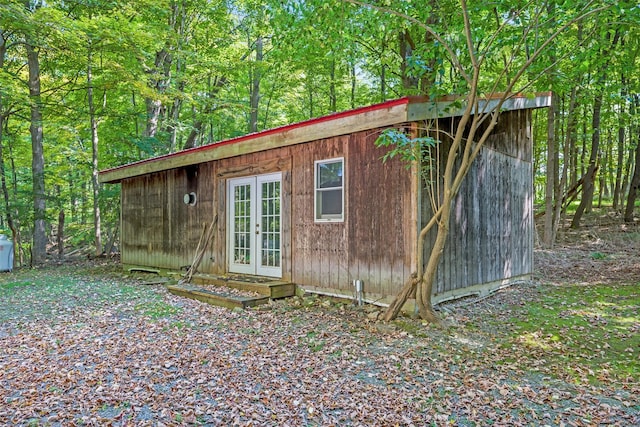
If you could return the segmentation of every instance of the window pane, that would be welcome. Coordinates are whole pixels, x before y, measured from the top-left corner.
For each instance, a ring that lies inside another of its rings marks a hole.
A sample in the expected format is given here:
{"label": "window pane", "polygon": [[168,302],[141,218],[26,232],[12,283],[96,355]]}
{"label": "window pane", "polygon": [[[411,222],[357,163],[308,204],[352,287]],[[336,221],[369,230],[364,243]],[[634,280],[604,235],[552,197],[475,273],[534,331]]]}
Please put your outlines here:
{"label": "window pane", "polygon": [[318,192],[318,202],[319,214],[320,218],[325,215],[342,215],[342,189],[337,189],[335,190],[327,190]]}
{"label": "window pane", "polygon": [[334,159],[316,163],[315,210],[315,216],[316,220],[338,221],[343,221],[344,209],[343,197],[344,183],[344,159]]}
{"label": "window pane", "polygon": [[318,169],[317,173],[318,179],[318,188],[324,188],[341,187],[343,178],[343,164],[342,160],[328,163],[318,163]]}

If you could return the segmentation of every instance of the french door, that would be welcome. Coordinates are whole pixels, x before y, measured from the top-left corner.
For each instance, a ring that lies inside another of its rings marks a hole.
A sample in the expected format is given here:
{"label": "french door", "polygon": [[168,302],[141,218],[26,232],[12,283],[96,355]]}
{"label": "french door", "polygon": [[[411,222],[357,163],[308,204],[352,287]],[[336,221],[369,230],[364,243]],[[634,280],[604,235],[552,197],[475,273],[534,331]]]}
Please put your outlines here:
{"label": "french door", "polygon": [[229,209],[228,222],[228,248],[229,272],[274,277],[282,277],[281,258],[281,173],[270,174],[230,179],[228,181],[228,205]]}

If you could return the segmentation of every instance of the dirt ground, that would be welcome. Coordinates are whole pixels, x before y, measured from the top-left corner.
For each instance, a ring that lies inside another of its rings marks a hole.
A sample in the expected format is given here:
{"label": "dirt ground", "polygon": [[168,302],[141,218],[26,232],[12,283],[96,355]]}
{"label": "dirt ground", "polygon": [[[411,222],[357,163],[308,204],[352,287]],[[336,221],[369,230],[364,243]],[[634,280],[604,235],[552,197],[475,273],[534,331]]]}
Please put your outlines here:
{"label": "dirt ground", "polygon": [[[556,244],[552,250],[546,250],[537,245],[534,258],[536,279],[551,283],[561,283],[565,281],[588,283],[640,283],[640,224],[624,224],[616,214],[608,213],[586,216],[583,225],[578,229],[570,229],[567,219],[558,234]],[[538,230],[541,235],[541,223]]]}
{"label": "dirt ground", "polygon": [[[99,261],[20,271],[0,276],[0,424],[24,426],[112,425],[117,426],[230,425],[253,426],[561,426],[640,425],[640,386],[637,377],[606,379],[590,383],[588,368],[580,372],[582,354],[563,353],[563,343],[534,331],[528,334],[516,324],[520,319],[535,326],[546,319],[531,318],[529,302],[540,301],[550,287],[579,283],[632,283],[633,293],[640,284],[640,229],[601,216],[578,231],[562,230],[554,250],[536,249],[534,282],[507,288],[479,301],[459,301],[440,306],[441,313],[455,325],[445,331],[406,317],[389,324],[372,320],[374,307],[360,308],[349,302],[313,297],[287,299],[259,309],[234,311],[170,295],[162,285],[145,285],[147,279],[124,274],[114,262]],[[597,351],[606,356],[606,343],[585,343],[588,358]],[[632,324],[621,332],[628,343],[637,343],[637,331]],[[632,346],[622,350],[630,362],[638,353]],[[565,374],[571,366],[578,377]],[[578,329],[580,340],[589,330]]]}

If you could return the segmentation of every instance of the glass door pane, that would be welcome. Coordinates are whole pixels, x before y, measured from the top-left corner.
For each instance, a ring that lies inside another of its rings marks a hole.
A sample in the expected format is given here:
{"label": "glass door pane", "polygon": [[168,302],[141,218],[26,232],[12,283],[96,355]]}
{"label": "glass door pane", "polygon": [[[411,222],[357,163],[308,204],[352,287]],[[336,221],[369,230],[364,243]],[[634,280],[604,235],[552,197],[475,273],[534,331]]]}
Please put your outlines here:
{"label": "glass door pane", "polygon": [[229,235],[228,243],[229,271],[234,273],[255,274],[255,249],[256,245],[255,222],[255,177],[243,178],[233,179],[229,181],[229,221],[228,225]]}
{"label": "glass door pane", "polygon": [[275,277],[282,277],[281,224],[281,173],[230,179],[228,186],[229,221],[228,226],[228,254],[229,272]]}
{"label": "glass door pane", "polygon": [[233,262],[236,264],[250,264],[251,260],[251,219],[250,214],[251,210],[250,185],[240,185],[235,187],[234,192],[234,211],[235,209],[233,234],[234,236],[234,258]]}
{"label": "glass door pane", "polygon": [[262,275],[276,277],[281,277],[281,173],[259,176],[257,177],[259,188],[258,192],[260,196],[258,207],[258,227],[260,230],[258,241],[259,260],[257,274]]}

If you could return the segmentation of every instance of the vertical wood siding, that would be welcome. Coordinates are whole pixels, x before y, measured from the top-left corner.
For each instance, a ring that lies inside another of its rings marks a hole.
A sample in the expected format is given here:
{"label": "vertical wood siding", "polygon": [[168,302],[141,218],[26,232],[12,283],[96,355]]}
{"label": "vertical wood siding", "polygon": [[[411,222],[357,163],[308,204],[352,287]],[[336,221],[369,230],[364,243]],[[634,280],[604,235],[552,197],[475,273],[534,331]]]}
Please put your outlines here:
{"label": "vertical wood siding", "polygon": [[[530,113],[526,111],[516,111],[502,114],[497,126],[468,173],[454,202],[448,239],[437,273],[434,296],[476,285],[494,282],[529,274],[532,270],[533,238],[533,210],[531,143],[529,131]],[[424,255],[426,261],[435,240],[436,232],[434,228],[427,238]],[[433,213],[426,199],[422,206],[422,221],[423,227]],[[450,141],[442,141],[444,153]],[[447,126],[456,126],[450,122]]]}
{"label": "vertical wood siding", "polygon": [[[307,287],[349,294],[353,292],[352,279],[362,279],[367,297],[377,299],[395,295],[415,268],[412,262],[419,216],[423,226],[432,215],[428,194],[417,194],[415,173],[396,159],[383,164],[381,160],[384,150],[374,147],[381,128],[224,159],[128,179],[122,181],[122,263],[178,270],[190,264],[204,227],[218,214],[218,224],[213,243],[202,262],[200,271],[220,274],[227,272],[227,179],[282,171],[282,210],[283,278]],[[468,175],[455,202],[449,239],[438,272],[435,294],[530,273],[532,266],[532,182],[531,143],[528,131],[530,112],[516,111],[503,114],[499,124]],[[344,156],[345,222],[319,223],[314,222],[314,162]],[[196,206],[184,205],[183,195],[192,191],[197,193]],[[435,237],[433,232],[428,238],[425,258]],[[441,126],[454,126],[454,120],[443,120]]]}
{"label": "vertical wood siding", "polygon": [[364,281],[364,289],[369,297],[395,295],[411,274],[411,250],[415,241],[416,225],[408,226],[406,219],[414,217],[411,211],[416,209],[415,200],[416,195],[411,192],[412,171],[396,158],[383,164],[381,158],[386,153],[385,149],[375,147],[374,143],[381,130],[353,134],[350,140],[347,166],[348,186],[347,192],[349,204],[347,221],[349,238],[348,245],[349,269],[352,273],[350,279],[360,279]]}
{"label": "vertical wood siding", "polygon": [[[122,182],[122,263],[127,264],[178,270],[191,263],[204,226],[213,220],[213,190],[212,165],[203,164],[186,168],[166,171],[129,179]],[[183,202],[184,193],[196,192],[197,204],[191,207]],[[203,270],[211,269],[212,262],[210,253],[205,255],[201,265]]]}
{"label": "vertical wood siding", "polygon": [[[348,146],[349,136],[343,136],[318,141],[314,143],[298,145],[294,149],[292,174],[293,178],[291,206],[293,237],[292,244],[293,282],[318,288],[345,289],[349,279],[347,264],[349,255],[347,251],[348,233],[346,222],[326,223],[317,224],[314,220],[314,161],[339,157],[345,157],[345,171],[348,170]],[[345,209],[348,211],[350,205],[348,199],[348,188],[345,194]],[[348,176],[344,183],[347,187],[350,185]]]}
{"label": "vertical wood siding", "polygon": [[292,210],[290,205],[292,180],[291,175],[291,147],[283,147],[277,149],[223,159],[215,162],[215,183],[216,192],[215,197],[217,202],[215,208],[218,215],[218,225],[217,238],[213,249],[216,262],[211,268],[210,273],[223,274],[227,272],[227,225],[228,217],[227,202],[228,198],[227,189],[227,180],[232,178],[265,174],[276,172],[282,172],[281,202],[282,262],[282,280],[291,280],[291,214]]}
{"label": "vertical wood siding", "polygon": [[[394,294],[410,275],[411,257],[407,250],[414,242],[410,231],[405,228],[406,218],[412,208],[410,173],[400,162],[394,160],[383,165],[380,160],[385,150],[375,148],[374,142],[380,130],[376,130],[323,140],[315,144],[306,144],[296,147],[294,154],[293,171],[292,217],[293,237],[292,246],[293,280],[297,283],[325,290],[333,289],[347,295],[353,292],[352,279],[363,279],[365,292],[370,299]],[[329,159],[344,156],[345,180],[345,222],[316,223],[314,219],[314,161]]]}

